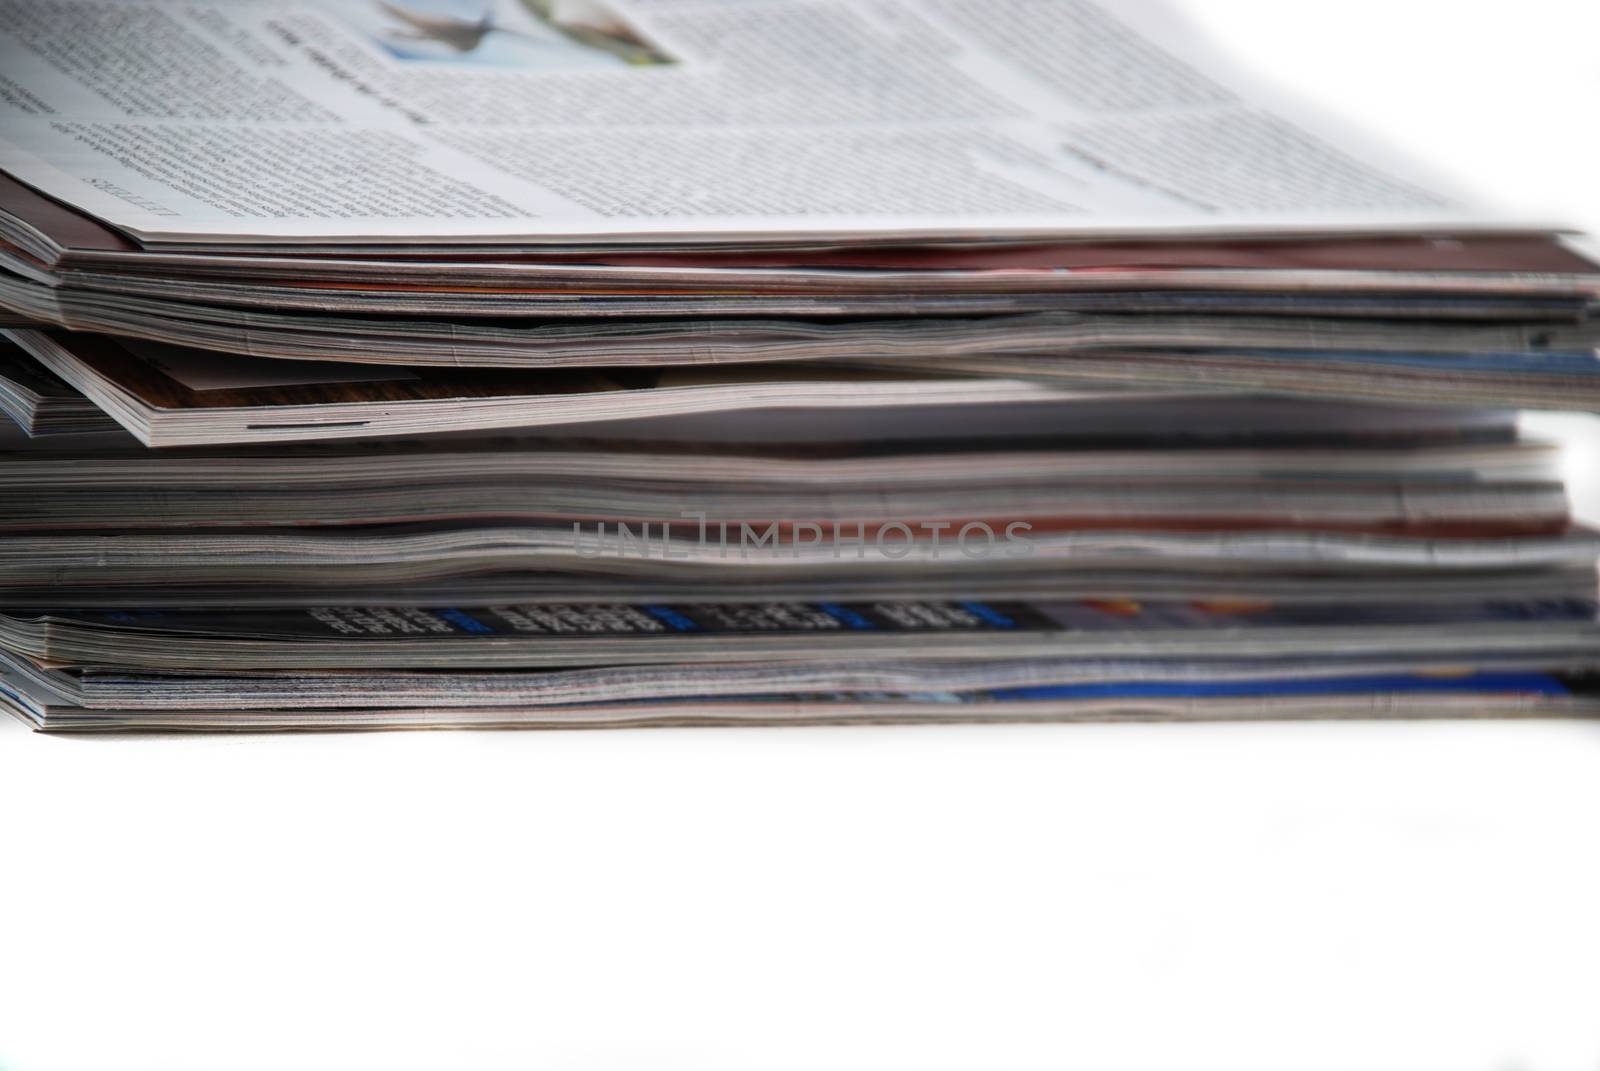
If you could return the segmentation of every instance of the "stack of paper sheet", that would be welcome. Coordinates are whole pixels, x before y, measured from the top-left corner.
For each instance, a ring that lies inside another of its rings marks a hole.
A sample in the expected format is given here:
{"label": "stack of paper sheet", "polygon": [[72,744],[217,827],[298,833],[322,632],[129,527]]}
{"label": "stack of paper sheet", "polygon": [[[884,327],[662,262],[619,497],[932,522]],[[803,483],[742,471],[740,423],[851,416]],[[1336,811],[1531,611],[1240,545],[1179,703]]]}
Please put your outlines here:
{"label": "stack of paper sheet", "polygon": [[981,718],[1345,716],[1587,712],[1597,660],[1593,535],[1570,519],[1556,449],[1518,435],[1514,409],[1600,409],[1600,265],[1557,223],[1499,214],[1400,156],[1250,80],[1159,5],[1068,0],[703,3],[630,0],[340,0],[319,4],[16,1],[0,7],[0,403],[19,427],[0,446],[0,705],[47,729],[549,725]]}

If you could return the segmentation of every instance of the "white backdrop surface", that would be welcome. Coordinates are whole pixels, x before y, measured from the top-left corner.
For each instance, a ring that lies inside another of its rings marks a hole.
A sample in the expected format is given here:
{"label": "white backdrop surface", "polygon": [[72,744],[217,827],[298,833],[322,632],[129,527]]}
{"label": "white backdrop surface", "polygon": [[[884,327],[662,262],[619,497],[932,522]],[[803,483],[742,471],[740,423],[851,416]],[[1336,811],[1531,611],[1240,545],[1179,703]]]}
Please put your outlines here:
{"label": "white backdrop surface", "polygon": [[[0,973],[0,1068],[6,1071],[294,1069],[915,1069],[1155,1068],[1596,1071],[1600,1047],[1600,723],[1499,723],[910,728],[88,739],[45,738],[0,722]],[[1351,0],[1335,5],[1208,0],[1190,13],[1255,67],[1535,214],[1573,219],[1599,231],[1600,9],[1588,0],[1493,3]],[[1572,464],[1588,512],[1600,517],[1600,435],[1587,417],[1541,421],[1584,441]]]}

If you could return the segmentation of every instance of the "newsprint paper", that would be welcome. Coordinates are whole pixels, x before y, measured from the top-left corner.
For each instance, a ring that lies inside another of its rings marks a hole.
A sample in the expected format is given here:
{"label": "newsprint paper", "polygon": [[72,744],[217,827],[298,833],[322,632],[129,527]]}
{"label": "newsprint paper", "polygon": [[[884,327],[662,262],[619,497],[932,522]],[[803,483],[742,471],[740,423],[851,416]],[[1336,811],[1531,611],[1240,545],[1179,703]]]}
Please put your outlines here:
{"label": "newsprint paper", "polygon": [[1484,211],[1416,166],[1242,76],[1206,49],[1181,19],[1142,0],[849,0],[322,0],[318,4],[9,1],[0,6],[0,169],[153,245],[297,240],[373,244],[420,239],[509,243],[630,241],[642,236],[693,242],[995,237],[1272,229],[1328,230],[1484,224]]}

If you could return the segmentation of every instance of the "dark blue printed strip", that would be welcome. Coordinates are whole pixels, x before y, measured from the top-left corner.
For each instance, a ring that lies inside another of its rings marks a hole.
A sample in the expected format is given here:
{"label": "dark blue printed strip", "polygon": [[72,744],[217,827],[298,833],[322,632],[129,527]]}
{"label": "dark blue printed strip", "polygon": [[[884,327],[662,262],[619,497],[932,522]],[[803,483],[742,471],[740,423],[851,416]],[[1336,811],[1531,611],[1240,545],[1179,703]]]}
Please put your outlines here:
{"label": "dark blue printed strip", "polygon": [[492,634],[498,631],[491,626],[459,609],[440,609],[433,612],[439,617],[465,632],[473,634]]}
{"label": "dark blue printed strip", "polygon": [[1316,679],[1169,682],[1117,682],[1029,687],[998,690],[986,693],[988,698],[1006,701],[1034,701],[1064,699],[1175,698],[1367,695],[1434,692],[1457,693],[1571,695],[1569,688],[1556,677],[1538,673],[1481,673],[1458,676],[1396,675]]}
{"label": "dark blue printed strip", "polygon": [[973,601],[964,601],[959,605],[996,628],[1003,629],[1017,629],[1017,623],[1014,618],[985,603]]}
{"label": "dark blue printed strip", "polygon": [[677,632],[687,632],[699,630],[699,625],[690,617],[669,606],[659,605],[647,605],[641,608],[647,613]]}
{"label": "dark blue printed strip", "polygon": [[875,629],[879,627],[861,613],[849,607],[836,603],[819,603],[817,608],[852,629],[867,630]]}

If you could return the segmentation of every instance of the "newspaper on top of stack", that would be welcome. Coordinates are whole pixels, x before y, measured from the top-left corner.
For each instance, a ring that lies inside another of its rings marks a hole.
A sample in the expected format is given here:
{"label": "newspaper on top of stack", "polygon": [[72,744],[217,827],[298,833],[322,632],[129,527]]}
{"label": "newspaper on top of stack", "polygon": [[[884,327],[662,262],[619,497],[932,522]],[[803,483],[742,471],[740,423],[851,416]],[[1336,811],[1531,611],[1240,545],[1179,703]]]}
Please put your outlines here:
{"label": "newspaper on top of stack", "polygon": [[0,15],[0,409],[16,426],[0,436],[0,704],[41,729],[229,729],[1575,713],[1594,705],[1596,537],[1570,518],[1555,447],[1519,435],[1514,408],[1600,409],[1600,266],[1554,222],[1499,215],[1413,163],[1241,74],[1170,11],[1146,2],[894,0],[333,0],[325,3],[12,0]]}

